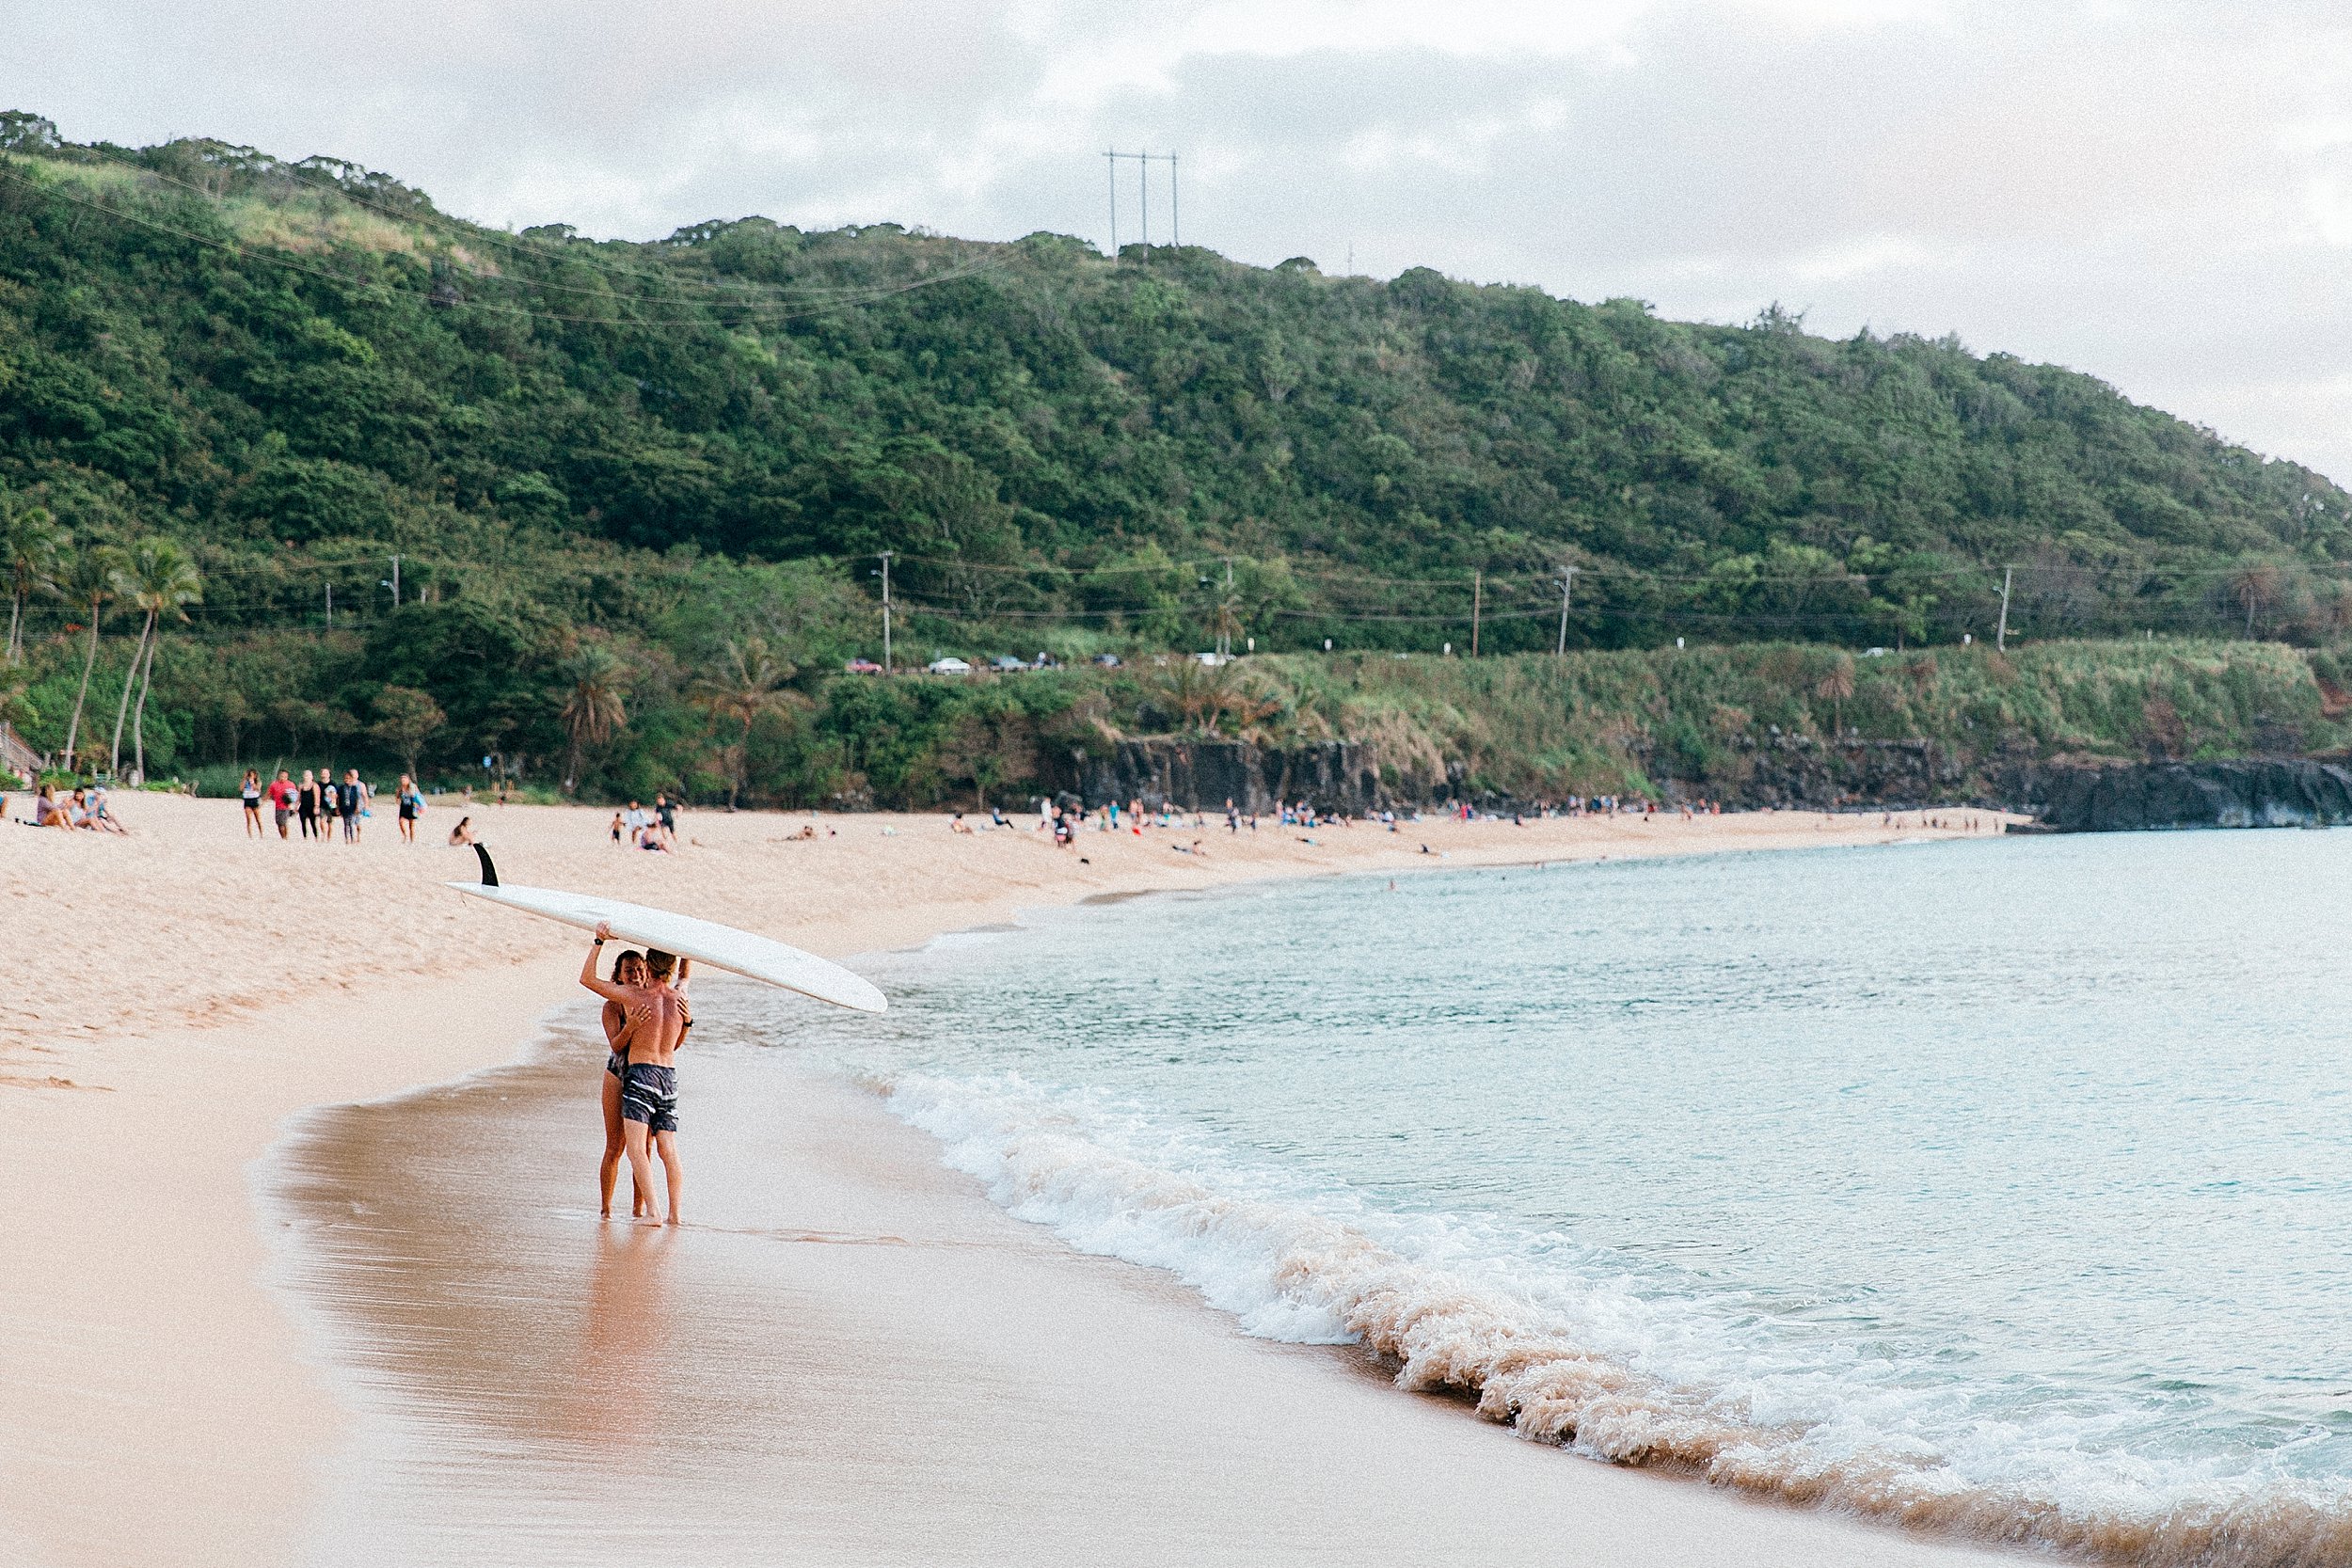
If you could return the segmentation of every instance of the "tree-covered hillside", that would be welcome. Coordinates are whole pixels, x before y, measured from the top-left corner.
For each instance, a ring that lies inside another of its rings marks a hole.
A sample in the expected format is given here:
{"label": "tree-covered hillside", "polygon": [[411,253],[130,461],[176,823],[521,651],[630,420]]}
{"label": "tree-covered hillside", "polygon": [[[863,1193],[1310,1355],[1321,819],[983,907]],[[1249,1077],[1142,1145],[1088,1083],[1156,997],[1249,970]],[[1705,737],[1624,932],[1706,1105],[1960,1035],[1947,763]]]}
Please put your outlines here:
{"label": "tree-covered hillside", "polygon": [[[616,747],[652,748],[646,769],[761,787],[741,756],[817,698],[815,670],[882,651],[875,556],[892,551],[898,655],[1200,647],[1221,632],[1258,649],[1549,650],[1563,634],[1561,567],[1576,568],[1565,633],[1572,648],[1774,639],[1898,645],[1991,636],[2011,566],[2010,626],[2031,636],[2201,632],[2332,643],[2352,621],[2346,495],[2323,478],[2132,404],[2091,377],[1907,336],[1823,341],[1775,311],[1744,328],[1668,322],[1631,300],[1590,305],[1412,271],[1390,282],[1239,265],[1197,247],[1104,256],[1059,235],[989,246],[882,227],[809,233],[757,218],[702,224],[654,243],[588,242],[556,227],[511,234],[446,217],[422,194],[352,166],[189,140],[144,150],[62,145],[44,120],[0,116],[0,491],[55,519],[68,558],[156,535],[180,543],[202,578],[201,600],[157,613],[149,730],[167,762],[337,744],[445,762],[497,748],[594,778]],[[44,591],[26,577],[24,733],[54,748],[83,680],[110,729],[147,625],[126,592],[87,659],[87,602]],[[770,664],[751,720],[724,698],[752,638]],[[398,738],[411,691],[441,716],[421,742]]]}

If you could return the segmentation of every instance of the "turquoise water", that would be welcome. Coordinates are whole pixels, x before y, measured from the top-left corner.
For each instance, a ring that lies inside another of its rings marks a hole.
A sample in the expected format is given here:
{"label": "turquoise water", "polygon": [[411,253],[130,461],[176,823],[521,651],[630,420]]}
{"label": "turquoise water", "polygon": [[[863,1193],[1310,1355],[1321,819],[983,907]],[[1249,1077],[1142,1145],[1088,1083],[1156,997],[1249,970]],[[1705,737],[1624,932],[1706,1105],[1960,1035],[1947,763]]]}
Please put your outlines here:
{"label": "turquoise water", "polygon": [[1282,884],[1051,912],[867,964],[895,1004],[880,1022],[777,1012],[766,1029],[892,1081],[894,1104],[1010,1208],[1086,1247],[1177,1271],[1254,1334],[1359,1342],[1393,1359],[1406,1386],[1457,1387],[1523,1433],[1621,1462],[1674,1464],[1763,1493],[2153,1561],[2343,1561],[2352,1550],[2352,1105],[2345,1082],[2348,832],[2277,832],[1964,842]]}

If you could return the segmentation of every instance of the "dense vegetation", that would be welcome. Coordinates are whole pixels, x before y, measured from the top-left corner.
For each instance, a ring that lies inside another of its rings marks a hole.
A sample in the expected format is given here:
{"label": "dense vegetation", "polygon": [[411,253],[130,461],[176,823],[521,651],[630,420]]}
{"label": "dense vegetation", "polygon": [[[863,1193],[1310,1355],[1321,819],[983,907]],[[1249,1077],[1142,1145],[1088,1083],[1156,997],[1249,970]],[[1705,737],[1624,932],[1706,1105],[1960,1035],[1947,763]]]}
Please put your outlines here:
{"label": "dense vegetation", "polygon": [[[1976,664],[1940,646],[1991,635],[2010,566],[2010,626],[2028,637],[2230,635],[2333,647],[2352,623],[2346,496],[2309,469],[2265,460],[2085,378],[1943,341],[1828,340],[1774,310],[1745,328],[1661,321],[1641,304],[1469,286],[1417,269],[1389,282],[1133,248],[1116,260],[1045,233],[980,246],[893,227],[806,233],[760,219],[696,226],[649,245],[467,225],[378,174],[191,140],[144,150],[61,145],[46,121],[0,115],[0,519],[35,543],[9,565],[24,635],[8,716],[38,747],[151,769],[362,756],[452,777],[493,752],[532,780],[601,794],[682,782],[702,797],[910,801],[1026,777],[1039,751],[1184,724],[1319,734],[1339,723],[1457,746],[1534,726],[1480,762],[1496,778],[1564,780],[1631,752],[1583,737],[1540,738],[1656,655],[1452,662],[1255,660],[1248,689],[1211,715],[1152,695],[1176,676],[1062,674],[975,684],[852,681],[825,673],[882,650],[875,557],[892,551],[897,660],[1204,647],[1220,635],[1261,651],[1659,649],[1676,640],[1937,647],[1946,668]],[[1814,701],[1807,674],[1776,697],[1746,677],[1693,711],[1699,732]],[[1486,694],[1475,724],[1412,718],[1422,684]],[[1789,650],[1712,653],[1672,669],[1777,670]],[[2099,745],[2134,750],[2130,724],[2093,725]]]}

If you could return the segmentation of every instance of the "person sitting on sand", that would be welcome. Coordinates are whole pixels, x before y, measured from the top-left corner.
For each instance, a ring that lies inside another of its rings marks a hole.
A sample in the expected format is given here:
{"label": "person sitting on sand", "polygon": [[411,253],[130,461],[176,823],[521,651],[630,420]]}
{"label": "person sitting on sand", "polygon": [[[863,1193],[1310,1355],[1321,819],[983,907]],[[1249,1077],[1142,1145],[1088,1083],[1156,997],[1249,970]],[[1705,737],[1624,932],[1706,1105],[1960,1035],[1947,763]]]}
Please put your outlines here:
{"label": "person sitting on sand", "polygon": [[655,1198],[650,1158],[658,1148],[665,1167],[669,1200],[668,1225],[679,1225],[682,1175],[674,1142],[677,1125],[675,1053],[691,1021],[683,996],[666,981],[675,960],[669,954],[647,953],[648,983],[632,987],[597,978],[597,956],[612,934],[609,925],[599,922],[579,979],[585,989],[622,1005],[628,1021],[628,1058],[623,1070],[621,1113],[626,1151],[636,1188],[650,1220]]}
{"label": "person sitting on sand", "polygon": [[968,835],[973,832],[973,829],[965,820],[962,812],[954,812],[949,827],[951,833]]}
{"label": "person sitting on sand", "polygon": [[448,843],[453,847],[469,847],[476,843],[470,826],[470,816],[462,816],[448,834]]}
{"label": "person sitting on sand", "polygon": [[110,812],[106,789],[93,784],[87,792],[84,819],[75,824],[94,831],[110,832],[122,836],[128,836],[128,829]]}
{"label": "person sitting on sand", "polygon": [[70,830],[73,825],[71,812],[55,799],[52,785],[43,783],[37,791],[34,806],[33,825],[40,827],[53,827]]}

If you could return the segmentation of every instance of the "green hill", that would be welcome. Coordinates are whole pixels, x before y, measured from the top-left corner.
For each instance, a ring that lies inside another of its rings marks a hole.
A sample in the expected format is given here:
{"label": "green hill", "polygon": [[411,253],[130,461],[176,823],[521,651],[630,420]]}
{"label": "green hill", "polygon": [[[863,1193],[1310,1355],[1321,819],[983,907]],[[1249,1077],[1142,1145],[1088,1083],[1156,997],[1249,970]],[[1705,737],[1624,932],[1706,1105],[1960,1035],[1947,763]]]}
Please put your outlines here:
{"label": "green hill", "polygon": [[[881,648],[874,556],[893,551],[898,657],[1203,647],[1219,630],[1258,650],[1548,651],[1562,635],[1560,567],[1577,568],[1565,638],[1576,649],[1787,640],[1914,646],[1991,636],[2011,566],[2010,626],[2030,636],[2247,635],[2328,645],[2352,623],[2345,493],[2300,466],[2261,458],[2075,373],[1907,336],[1824,341],[1776,311],[1744,328],[1665,322],[1633,300],[1587,305],[1414,270],[1390,282],[1240,265],[1196,247],[1104,258],[1066,236],[986,245],[883,227],[809,233],[757,218],[699,225],[655,243],[588,242],[556,227],[511,234],[446,217],[420,192],[329,159],[293,164],[207,141],[136,150],[61,144],[44,120],[0,116],[0,490],[49,509],[82,546],[160,534],[183,543],[205,579],[187,627],[166,618],[146,731],[167,766],[339,750],[403,752],[388,686],[427,693],[443,717],[419,753],[444,769],[491,749],[611,787],[690,776],[788,799],[857,767],[811,725],[831,702],[816,671]],[[25,606],[34,660],[17,721],[38,746],[59,744],[83,668],[72,606],[37,594]],[[754,636],[791,673],[743,724],[706,678]],[[109,634],[87,699],[111,727],[134,648]],[[624,694],[614,733],[580,721],[581,687]]]}

